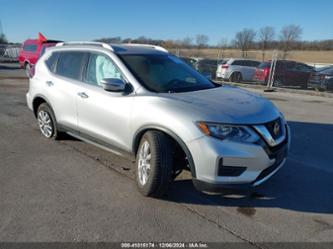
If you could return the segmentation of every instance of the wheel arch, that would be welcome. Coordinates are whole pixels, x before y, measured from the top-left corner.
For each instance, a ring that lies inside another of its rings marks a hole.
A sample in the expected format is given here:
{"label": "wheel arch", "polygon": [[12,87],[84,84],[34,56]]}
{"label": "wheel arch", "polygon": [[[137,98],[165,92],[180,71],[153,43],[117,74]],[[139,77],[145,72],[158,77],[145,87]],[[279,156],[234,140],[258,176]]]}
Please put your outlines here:
{"label": "wheel arch", "polygon": [[32,102],[33,112],[35,117],[37,117],[37,111],[39,106],[43,103],[47,103],[50,107],[53,112],[54,112],[49,102],[45,96],[41,95],[36,95],[33,100]]}
{"label": "wheel arch", "polygon": [[237,70],[234,70],[230,72],[229,76],[229,80],[231,80],[231,79],[235,73],[240,73],[242,76],[242,73],[241,72]]}
{"label": "wheel arch", "polygon": [[149,125],[142,127],[135,133],[132,145],[132,151],[135,156],[141,139],[144,134],[148,131],[153,131],[151,130],[160,131],[164,133],[174,140],[178,144],[185,154],[187,158],[191,172],[192,177],[196,179],[196,175],[195,166],[191,152],[183,141],[179,136],[169,129],[162,126],[154,125]]}

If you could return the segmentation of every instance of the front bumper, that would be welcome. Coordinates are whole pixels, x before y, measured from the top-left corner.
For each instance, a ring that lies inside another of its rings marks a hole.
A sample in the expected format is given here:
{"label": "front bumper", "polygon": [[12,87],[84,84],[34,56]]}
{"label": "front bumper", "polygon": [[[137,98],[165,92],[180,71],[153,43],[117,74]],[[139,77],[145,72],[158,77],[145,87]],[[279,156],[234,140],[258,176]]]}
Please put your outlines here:
{"label": "front bumper", "polygon": [[[228,141],[222,141],[211,137],[205,136],[191,142],[189,146],[194,161],[196,172],[196,176],[193,180],[194,185],[199,191],[216,192],[220,192],[227,189],[248,189],[256,187],[268,179],[278,171],[285,163],[290,144],[290,131],[286,125],[287,133],[285,140],[275,147],[271,147],[261,140],[255,144],[247,144]],[[233,175],[221,175],[219,170],[225,166],[232,169],[233,167],[236,169],[241,168],[245,169],[239,174]]]}

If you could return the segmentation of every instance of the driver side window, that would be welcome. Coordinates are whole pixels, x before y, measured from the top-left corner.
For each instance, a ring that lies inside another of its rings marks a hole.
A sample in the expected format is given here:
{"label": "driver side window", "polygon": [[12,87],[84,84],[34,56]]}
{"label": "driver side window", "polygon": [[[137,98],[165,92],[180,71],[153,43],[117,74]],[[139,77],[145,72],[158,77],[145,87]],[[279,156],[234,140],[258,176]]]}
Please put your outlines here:
{"label": "driver side window", "polygon": [[119,69],[114,63],[111,59],[104,55],[100,54],[91,54],[88,65],[86,75],[86,82],[93,85],[100,86],[101,86],[101,81],[106,78],[113,78],[122,79],[122,77],[121,73]]}

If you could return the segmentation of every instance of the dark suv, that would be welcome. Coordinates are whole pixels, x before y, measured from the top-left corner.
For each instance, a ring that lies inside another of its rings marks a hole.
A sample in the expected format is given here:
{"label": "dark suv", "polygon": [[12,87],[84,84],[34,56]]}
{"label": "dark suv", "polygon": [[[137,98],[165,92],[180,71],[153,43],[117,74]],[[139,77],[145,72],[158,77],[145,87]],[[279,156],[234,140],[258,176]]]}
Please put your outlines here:
{"label": "dark suv", "polygon": [[[273,86],[299,86],[306,90],[307,86],[307,83],[311,74],[314,70],[313,67],[307,65],[303,63],[293,61],[285,60],[277,60],[276,66],[274,75]],[[256,72],[254,76],[254,80],[263,84],[267,84],[271,66],[271,61],[261,63],[256,69]]]}

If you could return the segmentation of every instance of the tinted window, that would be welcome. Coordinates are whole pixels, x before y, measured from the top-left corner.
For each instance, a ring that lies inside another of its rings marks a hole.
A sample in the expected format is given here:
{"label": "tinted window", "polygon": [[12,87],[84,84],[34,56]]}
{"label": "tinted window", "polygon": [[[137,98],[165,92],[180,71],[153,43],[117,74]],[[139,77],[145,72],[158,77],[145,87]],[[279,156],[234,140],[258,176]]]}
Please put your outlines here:
{"label": "tinted window", "polygon": [[271,66],[271,63],[269,62],[264,62],[260,64],[259,63],[258,68],[263,69]]}
{"label": "tinted window", "polygon": [[79,52],[61,52],[59,56],[59,57],[56,68],[56,73],[59,75],[70,78],[74,79],[81,80],[81,74],[84,64],[85,63],[88,56],[88,54],[87,53]]}
{"label": "tinted window", "polygon": [[25,44],[23,48],[24,51],[35,52],[37,49],[37,45],[35,44]]}
{"label": "tinted window", "polygon": [[219,63],[219,65],[223,65],[228,63],[229,60],[228,59],[226,60],[221,60]]}
{"label": "tinted window", "polygon": [[55,66],[59,56],[59,53],[54,52],[46,61],[45,59],[45,63],[50,71],[54,72],[55,70]]}
{"label": "tinted window", "polygon": [[309,72],[312,71],[312,67],[309,66],[305,64],[299,63],[297,63],[295,69],[299,71]]}
{"label": "tinted window", "polygon": [[200,61],[200,63],[213,65],[217,65],[217,60],[205,59],[204,59]]}
{"label": "tinted window", "polygon": [[255,61],[249,61],[249,66],[252,67],[257,67],[260,63],[261,62]]}
{"label": "tinted window", "polygon": [[238,60],[236,60],[231,64],[234,65],[242,65],[242,61]]}
{"label": "tinted window", "polygon": [[333,68],[327,68],[329,69],[322,70],[321,73],[326,74],[333,75]]}
{"label": "tinted window", "polygon": [[108,78],[112,78],[123,79],[121,72],[111,59],[104,55],[100,54],[91,54],[89,61],[88,68],[87,66],[86,82],[93,85],[101,85],[101,80]]}

